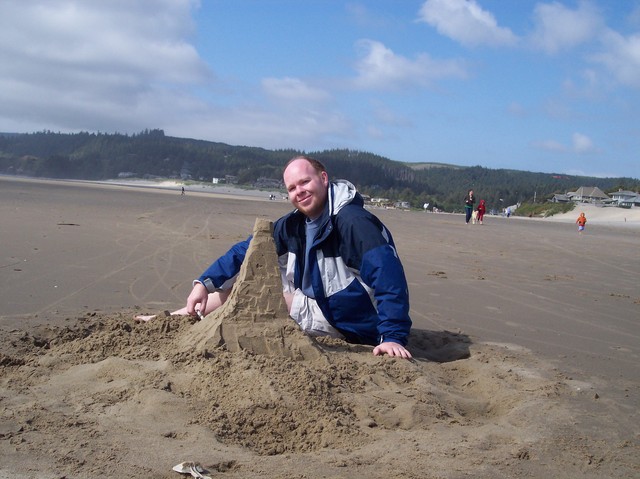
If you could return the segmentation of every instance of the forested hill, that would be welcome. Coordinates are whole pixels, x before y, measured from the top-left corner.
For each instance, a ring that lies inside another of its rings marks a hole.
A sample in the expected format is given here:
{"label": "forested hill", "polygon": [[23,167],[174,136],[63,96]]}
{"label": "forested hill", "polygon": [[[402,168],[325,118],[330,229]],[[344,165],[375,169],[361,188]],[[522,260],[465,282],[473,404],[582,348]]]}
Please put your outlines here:
{"label": "forested hill", "polygon": [[333,178],[346,178],[353,182],[361,192],[372,196],[407,201],[416,206],[429,202],[447,210],[460,209],[462,200],[467,190],[471,188],[492,207],[534,200],[534,195],[539,202],[557,193],[575,190],[581,186],[597,186],[606,192],[622,189],[639,191],[640,180],[629,178],[595,178],[477,167],[465,167],[434,163],[415,164],[398,162],[370,153],[351,150],[329,150],[314,152],[305,152],[290,150],[271,150],[246,146],[233,146],[222,143],[165,136],[163,130],[148,130],[134,135],[91,133],[65,134],[49,132],[22,134],[0,134],[0,173],[41,177],[100,180],[117,178],[121,173],[129,173],[141,178],[156,177],[178,178],[189,176],[195,180],[210,182],[213,177],[236,176],[239,184],[254,185],[259,178],[280,179],[283,165],[296,154],[306,153],[324,162]]}

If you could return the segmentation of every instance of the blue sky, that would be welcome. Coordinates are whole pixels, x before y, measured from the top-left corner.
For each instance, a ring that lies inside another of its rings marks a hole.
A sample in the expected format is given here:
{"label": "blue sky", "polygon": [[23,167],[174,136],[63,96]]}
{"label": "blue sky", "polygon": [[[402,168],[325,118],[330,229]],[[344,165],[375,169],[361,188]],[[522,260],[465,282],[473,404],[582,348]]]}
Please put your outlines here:
{"label": "blue sky", "polygon": [[596,176],[640,176],[640,0],[541,1],[467,0],[381,0],[359,1],[315,0],[101,0],[3,0],[0,4],[0,131],[23,132],[47,130],[65,132],[90,131],[133,133],[149,128],[163,128],[167,135],[270,148],[294,148],[308,152],[338,147],[372,152],[399,161],[424,161]]}

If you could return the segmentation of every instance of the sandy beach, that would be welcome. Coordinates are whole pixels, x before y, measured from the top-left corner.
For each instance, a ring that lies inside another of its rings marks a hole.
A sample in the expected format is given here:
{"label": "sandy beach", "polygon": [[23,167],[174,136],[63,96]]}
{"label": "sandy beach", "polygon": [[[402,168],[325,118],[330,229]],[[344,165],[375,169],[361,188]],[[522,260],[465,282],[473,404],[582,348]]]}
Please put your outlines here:
{"label": "sandy beach", "polygon": [[291,325],[258,320],[252,347],[194,346],[210,318],[161,317],[146,324],[133,321],[134,314],[162,312],[182,307],[195,278],[233,243],[249,236],[257,219],[274,220],[290,210],[289,202],[264,195],[190,190],[182,197],[180,189],[0,178],[0,478],[187,477],[171,469],[184,461],[198,461],[211,477],[242,478],[616,478],[640,477],[640,288],[640,210],[605,211],[586,204],[587,230],[580,236],[574,223],[578,211],[548,219],[485,217],[484,225],[466,225],[462,215],[380,209],[374,211],[392,232],[408,278],[414,327],[409,346],[415,361],[372,356],[370,347],[304,337]]}

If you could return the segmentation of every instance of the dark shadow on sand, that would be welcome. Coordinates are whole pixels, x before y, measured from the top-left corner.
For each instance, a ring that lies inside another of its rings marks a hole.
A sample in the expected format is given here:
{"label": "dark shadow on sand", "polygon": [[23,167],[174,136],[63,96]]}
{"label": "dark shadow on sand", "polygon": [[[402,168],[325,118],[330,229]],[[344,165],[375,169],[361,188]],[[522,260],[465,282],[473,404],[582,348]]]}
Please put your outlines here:
{"label": "dark shadow on sand", "polygon": [[415,328],[411,330],[407,347],[416,360],[427,360],[442,363],[466,359],[470,357],[470,349],[471,340],[468,335],[445,330],[441,331],[424,330]]}
{"label": "dark shadow on sand", "polygon": [[[415,360],[429,361],[443,363],[470,358],[470,347],[471,341],[468,335],[449,331],[438,331],[415,329],[411,330],[407,347]],[[368,345],[354,344],[326,337],[310,338],[321,351],[341,352],[346,351],[357,353],[366,353],[370,354],[373,347]]]}

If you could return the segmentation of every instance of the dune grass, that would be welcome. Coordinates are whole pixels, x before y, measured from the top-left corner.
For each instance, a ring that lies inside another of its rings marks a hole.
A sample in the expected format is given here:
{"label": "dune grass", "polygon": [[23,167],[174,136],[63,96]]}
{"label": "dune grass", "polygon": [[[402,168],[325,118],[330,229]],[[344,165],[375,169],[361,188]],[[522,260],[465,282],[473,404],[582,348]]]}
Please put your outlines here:
{"label": "dune grass", "polygon": [[571,211],[575,208],[575,204],[573,202],[565,203],[555,203],[548,202],[544,203],[522,203],[518,209],[513,213],[517,216],[540,217],[544,218],[552,216],[556,214],[566,213]]}

